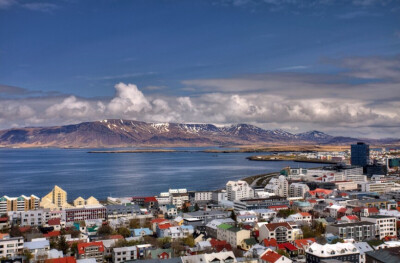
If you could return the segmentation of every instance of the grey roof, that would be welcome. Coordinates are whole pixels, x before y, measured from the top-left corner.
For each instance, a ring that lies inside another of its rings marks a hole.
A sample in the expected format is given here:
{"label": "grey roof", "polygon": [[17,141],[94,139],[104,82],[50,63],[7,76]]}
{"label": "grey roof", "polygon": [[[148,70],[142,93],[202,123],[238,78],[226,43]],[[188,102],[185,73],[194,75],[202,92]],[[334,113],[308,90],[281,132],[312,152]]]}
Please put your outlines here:
{"label": "grey roof", "polygon": [[379,262],[392,263],[398,263],[400,260],[400,247],[392,247],[394,248],[389,248],[366,252],[367,255],[375,259]]}
{"label": "grey roof", "polygon": [[41,249],[47,247],[45,246],[50,246],[49,240],[42,240],[38,241],[26,242],[24,244],[24,248],[31,249],[29,250],[36,249]]}
{"label": "grey roof", "polygon": [[[140,260],[140,263],[183,263],[183,262],[180,257],[175,257],[177,258],[163,259],[154,259]],[[125,261],[125,263],[135,263],[138,261]]]}
{"label": "grey roof", "polygon": [[331,225],[335,227],[339,227],[356,226],[371,225],[375,225],[375,223],[371,222],[364,221],[360,221],[360,222],[347,223],[333,224]]}

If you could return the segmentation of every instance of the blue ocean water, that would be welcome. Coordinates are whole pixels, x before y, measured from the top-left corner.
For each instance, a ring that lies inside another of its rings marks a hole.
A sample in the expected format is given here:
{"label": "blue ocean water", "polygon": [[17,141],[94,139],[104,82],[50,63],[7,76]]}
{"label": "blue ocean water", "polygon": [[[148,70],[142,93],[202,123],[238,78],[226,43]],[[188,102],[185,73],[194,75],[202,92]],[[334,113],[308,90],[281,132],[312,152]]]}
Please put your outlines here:
{"label": "blue ocean water", "polygon": [[48,193],[54,185],[58,185],[67,191],[69,200],[81,196],[86,198],[92,195],[99,199],[104,199],[108,196],[120,197],[127,196],[155,195],[172,188],[186,188],[190,190],[211,190],[223,188],[228,180],[234,180],[253,175],[278,171],[287,166],[296,167],[315,167],[322,164],[301,163],[286,161],[269,162],[251,161],[245,159],[253,153],[228,153],[220,154],[200,152],[201,148],[179,148],[189,152],[96,154],[88,153],[89,149],[9,149],[1,148],[0,153],[0,195],[17,196],[34,194],[41,197]]}

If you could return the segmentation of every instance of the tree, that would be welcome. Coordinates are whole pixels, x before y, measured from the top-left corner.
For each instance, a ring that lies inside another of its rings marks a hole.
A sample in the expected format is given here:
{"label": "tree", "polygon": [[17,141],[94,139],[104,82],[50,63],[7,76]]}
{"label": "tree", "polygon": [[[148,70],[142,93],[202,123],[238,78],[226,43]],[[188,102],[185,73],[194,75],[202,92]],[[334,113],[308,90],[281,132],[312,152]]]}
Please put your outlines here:
{"label": "tree", "polygon": [[26,262],[30,262],[33,257],[34,257],[30,250],[26,249],[25,250],[24,248],[23,253],[24,258],[25,256]]}
{"label": "tree", "polygon": [[230,216],[230,218],[236,222],[237,221],[237,217],[235,212],[233,209]]}
{"label": "tree", "polygon": [[10,230],[10,233],[9,233],[11,237],[18,237],[22,236],[22,232],[20,230],[19,226],[15,225],[13,225]]}
{"label": "tree", "polygon": [[74,255],[78,253],[78,242],[75,242],[71,244],[71,246],[70,250],[73,256]]}
{"label": "tree", "polygon": [[282,249],[278,249],[276,252],[281,255],[286,256],[284,257],[290,258],[290,256],[286,251]]}
{"label": "tree", "polygon": [[174,255],[175,257],[182,256],[182,254],[185,250],[185,248],[182,244],[180,240],[176,240],[171,243],[171,248],[173,249]]}
{"label": "tree", "polygon": [[193,237],[191,236],[187,236],[189,237],[184,238],[183,243],[184,241],[184,244],[190,247],[194,247],[195,245],[195,241]]}
{"label": "tree", "polygon": [[196,211],[199,211],[200,209],[198,204],[196,203],[194,207],[195,212]]}
{"label": "tree", "polygon": [[281,217],[286,218],[291,215],[297,213],[297,211],[293,209],[282,209],[278,211],[277,216],[277,217]]}
{"label": "tree", "polygon": [[340,243],[344,243],[344,240],[340,238],[336,238],[332,240],[331,243],[332,244]]}
{"label": "tree", "polygon": [[108,225],[103,225],[97,230],[97,234],[101,236],[107,236],[112,234],[113,232],[113,228]]}
{"label": "tree", "polygon": [[126,238],[126,237],[130,237],[131,235],[131,234],[130,230],[125,227],[120,227],[119,229],[118,227],[117,233],[121,235]]}
{"label": "tree", "polygon": [[69,246],[64,235],[60,235],[62,236],[59,236],[57,243],[57,248],[63,252],[63,254],[67,254],[68,250],[69,250]]}
{"label": "tree", "polygon": [[140,228],[140,220],[138,219],[131,219],[129,225],[129,227],[133,229]]}

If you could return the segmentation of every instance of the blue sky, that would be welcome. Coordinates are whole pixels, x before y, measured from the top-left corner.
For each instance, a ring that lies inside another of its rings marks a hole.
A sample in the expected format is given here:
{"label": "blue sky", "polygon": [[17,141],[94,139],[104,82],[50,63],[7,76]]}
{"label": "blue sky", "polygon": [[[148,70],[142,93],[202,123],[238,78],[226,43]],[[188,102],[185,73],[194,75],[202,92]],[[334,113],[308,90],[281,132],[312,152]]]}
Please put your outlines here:
{"label": "blue sky", "polygon": [[[400,41],[400,1],[348,0],[339,1],[319,0],[271,0],[149,1],[100,0],[92,1],[42,1],[0,0],[0,86],[0,96],[3,106],[0,110],[0,128],[30,125],[52,125],[99,119],[106,117],[137,119],[148,121],[209,122],[221,124],[240,122],[252,123],[265,128],[283,128],[295,132],[314,128],[333,133],[359,134],[367,136],[394,135],[400,123],[397,106],[400,98],[400,82],[396,76],[400,71],[399,65]],[[285,111],[278,105],[264,106],[278,102],[290,101]],[[338,111],[337,103],[346,106]],[[114,99],[112,111],[109,106]],[[224,105],[213,107],[223,101]],[[115,100],[120,103],[117,110]],[[210,114],[210,107],[216,112]]]}

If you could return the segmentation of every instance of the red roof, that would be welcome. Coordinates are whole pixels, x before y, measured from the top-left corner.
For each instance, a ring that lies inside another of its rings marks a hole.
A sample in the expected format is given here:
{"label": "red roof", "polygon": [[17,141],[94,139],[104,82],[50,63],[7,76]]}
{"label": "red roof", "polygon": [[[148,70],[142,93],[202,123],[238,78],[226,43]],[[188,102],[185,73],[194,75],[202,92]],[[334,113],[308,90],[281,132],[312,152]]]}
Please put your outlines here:
{"label": "red roof", "polygon": [[311,214],[307,212],[300,212],[300,215],[304,217],[312,216],[311,215]]}
{"label": "red roof", "polygon": [[221,240],[211,239],[210,242],[211,246],[218,252],[222,251],[223,250],[232,251],[232,246],[225,241],[226,240]]}
{"label": "red roof", "polygon": [[332,193],[332,190],[322,189],[318,188],[316,189],[308,192],[313,196],[319,194],[321,194],[328,195]]}
{"label": "red roof", "polygon": [[52,218],[54,219],[50,219],[49,218],[48,223],[50,226],[60,225],[61,219],[59,218]]}
{"label": "red roof", "polygon": [[354,209],[353,207],[353,211],[352,209],[353,213],[355,213],[361,212],[361,210],[363,208],[359,207],[355,207]]}
{"label": "red roof", "polygon": [[99,252],[104,252],[104,249],[103,242],[99,241],[95,242],[81,243],[78,243],[77,247],[79,255],[80,254],[85,254],[85,248],[90,247],[98,247]]}
{"label": "red roof", "polygon": [[310,203],[317,203],[317,200],[313,199],[306,200]]}
{"label": "red roof", "polygon": [[276,210],[284,209],[288,209],[288,206],[286,205],[278,205],[274,206],[270,206],[269,209]]}
{"label": "red roof", "polygon": [[377,207],[369,207],[368,209],[368,213],[379,213],[379,211]]}
{"label": "red roof", "polygon": [[346,216],[349,220],[358,220],[358,217],[354,215],[350,215]]}
{"label": "red roof", "polygon": [[316,240],[315,238],[307,238],[305,239],[299,239],[294,241],[296,246],[299,248],[302,248],[308,245],[309,244],[311,244],[317,241]]}
{"label": "red roof", "polygon": [[278,245],[277,241],[275,240],[277,239],[272,238],[270,239],[264,239],[263,242],[265,247],[277,247]]}
{"label": "red roof", "polygon": [[299,249],[297,248],[292,244],[288,242],[284,242],[286,243],[282,243],[278,245],[279,249],[283,249],[286,250],[286,249],[290,251],[296,251]]}
{"label": "red roof", "polygon": [[28,231],[32,229],[31,228],[30,226],[25,226],[27,227],[20,227],[19,230],[23,233]]}
{"label": "red roof", "polygon": [[43,234],[43,237],[49,238],[50,237],[56,237],[60,236],[60,231],[53,231],[49,232],[47,234]]}
{"label": "red roof", "polygon": [[165,223],[167,224],[159,224],[158,227],[160,229],[167,229],[173,226],[169,223]]}
{"label": "red roof", "polygon": [[165,219],[163,218],[156,218],[152,220],[151,221],[152,225],[154,223],[160,223],[168,220]]}
{"label": "red roof", "polygon": [[49,259],[45,260],[45,263],[76,263],[76,261],[75,257],[71,256],[70,257],[66,257],[60,258]]}
{"label": "red roof", "polygon": [[152,202],[157,202],[157,199],[154,197],[146,197],[144,200],[145,203]]}
{"label": "red roof", "polygon": [[280,259],[283,256],[271,250],[270,250],[266,252],[261,256],[261,260],[271,263],[273,263]]}
{"label": "red roof", "polygon": [[8,217],[0,217],[0,223],[4,223],[8,221]]}
{"label": "red roof", "polygon": [[338,212],[341,213],[346,213],[347,209],[343,207],[339,209]]}

